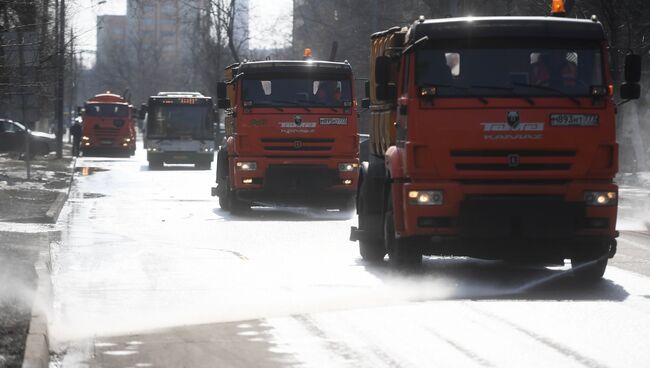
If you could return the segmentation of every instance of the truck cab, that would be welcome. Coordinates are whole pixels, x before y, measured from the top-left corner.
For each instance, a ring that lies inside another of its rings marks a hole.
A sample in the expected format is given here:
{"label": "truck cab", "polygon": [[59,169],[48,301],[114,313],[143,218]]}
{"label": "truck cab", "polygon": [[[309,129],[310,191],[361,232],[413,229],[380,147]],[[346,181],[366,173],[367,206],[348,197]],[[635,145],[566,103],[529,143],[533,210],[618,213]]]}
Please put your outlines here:
{"label": "truck cab", "polygon": [[225,123],[226,143],[217,154],[217,186],[212,193],[218,196],[222,208],[234,211],[250,208],[252,204],[303,204],[348,210],[354,208],[359,162],[359,143],[352,71],[348,63],[305,60],[248,62],[232,65],[226,69],[227,82],[220,85],[219,105],[225,108]]}
{"label": "truck cab", "polygon": [[99,94],[91,98],[86,102],[82,111],[82,135],[80,149],[84,156],[93,155],[112,155],[116,154],[129,157],[135,153],[136,145],[135,117],[134,108],[121,96],[108,92],[103,94]]}

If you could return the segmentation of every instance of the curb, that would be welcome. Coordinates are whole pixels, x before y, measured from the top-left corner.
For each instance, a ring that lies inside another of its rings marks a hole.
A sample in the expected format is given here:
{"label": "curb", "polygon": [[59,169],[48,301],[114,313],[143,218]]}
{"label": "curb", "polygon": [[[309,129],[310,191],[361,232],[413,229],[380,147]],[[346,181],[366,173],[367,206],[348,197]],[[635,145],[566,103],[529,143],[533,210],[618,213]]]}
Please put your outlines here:
{"label": "curb", "polygon": [[51,284],[47,260],[49,252],[41,251],[38,263],[34,266],[38,277],[38,284],[32,307],[30,325],[26,341],[22,368],[48,368],[50,355],[49,350],[49,344],[47,326],[47,313],[44,309],[50,304],[51,288]]}
{"label": "curb", "polygon": [[[48,249],[40,251],[39,259],[34,266],[37,274],[38,280],[37,288],[32,305],[30,324],[25,346],[22,368],[48,368],[50,361],[50,347],[48,333],[47,310],[51,304],[52,300],[52,287],[50,274],[51,268],[50,250],[48,245]],[[55,200],[46,213],[46,217],[50,223],[56,223],[59,215],[68,198],[73,183],[76,164],[76,158],[74,158],[72,164],[72,170],[69,185],[67,191],[60,193]]]}
{"label": "curb", "polygon": [[72,170],[69,184],[68,189],[64,192],[59,193],[57,197],[46,213],[45,217],[48,223],[56,223],[59,215],[68,198],[72,185],[74,177],[74,172],[76,167],[76,163],[77,159],[75,157],[72,162]]}

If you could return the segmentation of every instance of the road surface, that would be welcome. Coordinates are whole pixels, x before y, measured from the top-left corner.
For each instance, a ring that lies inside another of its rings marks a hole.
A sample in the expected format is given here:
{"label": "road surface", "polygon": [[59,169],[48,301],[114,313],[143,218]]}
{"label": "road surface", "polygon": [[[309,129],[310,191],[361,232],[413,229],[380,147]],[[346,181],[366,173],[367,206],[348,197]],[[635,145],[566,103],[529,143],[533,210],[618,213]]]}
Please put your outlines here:
{"label": "road surface", "polygon": [[361,261],[356,244],[348,241],[349,228],[357,223],[351,214],[295,208],[255,208],[246,216],[235,216],[221,210],[210,192],[215,173],[178,165],[150,172],[142,149],[131,159],[82,158],[77,161],[78,172],[69,201],[60,218],[62,239],[51,247],[54,308],[49,319],[58,367],[516,367],[648,367],[650,355],[650,239],[643,222],[649,200],[648,191],[633,187],[622,188],[619,254],[611,261],[602,283],[588,287],[573,280],[567,267],[546,268],[476,260],[427,257],[420,271],[403,273],[392,270],[387,264],[371,266]]}

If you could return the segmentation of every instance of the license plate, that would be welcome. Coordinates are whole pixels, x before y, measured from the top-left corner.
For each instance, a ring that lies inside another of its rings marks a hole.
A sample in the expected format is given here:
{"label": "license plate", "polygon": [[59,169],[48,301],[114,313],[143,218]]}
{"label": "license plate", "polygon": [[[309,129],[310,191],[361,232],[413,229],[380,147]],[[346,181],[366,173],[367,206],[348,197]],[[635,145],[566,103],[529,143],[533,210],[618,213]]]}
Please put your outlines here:
{"label": "license plate", "polygon": [[179,155],[173,156],[173,158],[177,160],[182,160],[187,159],[187,156]]}
{"label": "license plate", "polygon": [[550,114],[550,125],[557,127],[595,127],[599,125],[599,115],[595,114]]}
{"label": "license plate", "polygon": [[112,140],[101,140],[101,142],[100,140],[101,144],[109,145],[112,144]]}

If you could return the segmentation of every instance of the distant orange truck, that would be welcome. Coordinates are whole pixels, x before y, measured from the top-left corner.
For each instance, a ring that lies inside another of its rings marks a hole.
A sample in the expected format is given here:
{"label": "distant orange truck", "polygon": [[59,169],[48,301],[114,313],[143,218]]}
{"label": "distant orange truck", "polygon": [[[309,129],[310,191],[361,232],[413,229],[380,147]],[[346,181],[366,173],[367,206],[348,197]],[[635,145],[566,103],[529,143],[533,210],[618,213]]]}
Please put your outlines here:
{"label": "distant orange truck", "polygon": [[134,154],[136,149],[135,112],[131,105],[121,96],[107,92],[103,94],[98,94],[86,101],[82,114],[82,136],[80,149],[84,156],[95,155],[118,155],[129,157]]}

